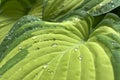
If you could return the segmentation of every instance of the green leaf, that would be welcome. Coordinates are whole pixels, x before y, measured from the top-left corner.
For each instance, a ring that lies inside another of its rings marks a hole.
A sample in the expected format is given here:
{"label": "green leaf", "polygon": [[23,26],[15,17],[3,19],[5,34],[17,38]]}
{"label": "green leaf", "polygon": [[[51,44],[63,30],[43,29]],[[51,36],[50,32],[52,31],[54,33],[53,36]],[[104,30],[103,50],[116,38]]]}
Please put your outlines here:
{"label": "green leaf", "polygon": [[94,16],[96,16],[104,14],[111,11],[112,10],[120,6],[120,0],[73,0],[75,1],[71,0],[63,0],[65,1],[57,0],[58,1],[52,0],[45,0],[44,2],[43,17],[44,20],[48,20],[51,21],[57,18],[61,18],[62,17],[70,12],[73,12],[77,10],[79,12],[84,11],[93,15]]}
{"label": "green leaf", "polygon": [[[25,15],[29,14],[31,14],[31,15],[35,13],[35,15],[39,13],[41,13],[41,2],[40,5],[40,11],[39,12],[33,11],[35,10],[30,8],[34,8],[33,5],[38,5],[35,3],[39,3],[33,0],[19,0],[21,1],[15,0],[3,0],[1,1],[0,10],[0,34],[1,32],[0,37],[0,44],[2,42],[4,38],[12,27],[15,22],[20,18]],[[41,15],[36,15],[39,16],[40,16],[41,19]],[[14,6],[17,5],[16,7]],[[36,6],[35,8],[37,8]],[[29,12],[30,10],[30,13]]]}
{"label": "green leaf", "polygon": [[42,16],[43,12],[42,14],[43,10],[43,0],[36,0],[36,3],[35,1],[34,5],[28,14],[31,15],[33,15],[41,19],[42,19]]}
{"label": "green leaf", "polygon": [[[97,16],[111,11],[120,6],[120,2],[119,4],[120,0],[103,0],[103,2],[99,3],[99,5],[92,8],[92,10],[89,10],[90,14],[91,12],[93,16]],[[99,6],[100,6],[100,7],[99,8]]]}
{"label": "green leaf", "polygon": [[[119,39],[119,35],[117,30],[116,29],[117,25],[114,21],[118,22],[117,21],[118,17],[114,16],[116,15],[109,14],[105,17],[97,27],[92,27],[93,25],[93,18],[89,15],[88,14],[84,15],[81,14],[81,16],[76,14],[72,14],[66,17],[65,16],[65,20],[60,19],[63,21],[57,23],[53,22],[49,22],[38,20],[39,19],[32,16],[27,16],[22,18],[16,23],[12,29],[16,31],[8,36],[10,37],[14,37],[14,35],[12,34],[16,34],[16,38],[12,38],[12,41],[5,39],[0,48],[1,55],[5,57],[1,57],[0,65],[2,70],[0,70],[0,74],[1,76],[0,80],[6,80],[4,79],[15,80],[49,80],[82,80],[118,80],[119,78],[118,74],[119,72],[119,56],[119,51],[113,51],[116,45],[118,50],[120,44]],[[20,61],[18,57],[18,63],[13,63],[13,60],[17,60],[16,55],[18,55],[21,54],[21,56]],[[109,25],[104,23],[114,23],[114,24],[109,26]],[[3,66],[6,65],[8,66],[7,71],[3,71],[6,70],[6,67]],[[111,32],[116,37],[111,37]],[[117,42],[113,45],[111,45],[112,42]],[[32,23],[28,21],[33,20]],[[115,29],[114,27],[115,24],[116,24]],[[108,42],[106,43],[102,44],[104,43],[102,42]],[[104,39],[105,40],[100,40],[100,39]],[[91,29],[93,29],[92,33]],[[8,62],[12,62],[12,64],[10,63]],[[102,38],[98,38],[101,37],[102,35]],[[107,22],[105,21],[108,20]],[[114,61],[116,60],[117,62]],[[9,75],[12,74],[11,76]]]}

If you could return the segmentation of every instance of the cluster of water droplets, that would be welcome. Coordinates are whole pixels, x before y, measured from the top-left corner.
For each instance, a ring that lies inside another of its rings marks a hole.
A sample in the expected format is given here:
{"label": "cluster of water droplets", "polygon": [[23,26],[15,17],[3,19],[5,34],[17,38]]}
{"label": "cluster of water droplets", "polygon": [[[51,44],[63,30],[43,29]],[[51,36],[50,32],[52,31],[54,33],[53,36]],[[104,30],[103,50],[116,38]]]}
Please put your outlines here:
{"label": "cluster of water droplets", "polygon": [[110,0],[112,1],[108,4],[112,5],[110,6],[114,8],[115,7],[114,4],[113,0]]}
{"label": "cluster of water droplets", "polygon": [[80,55],[79,58],[80,61],[83,60],[83,56]]}
{"label": "cluster of water droplets", "polygon": [[47,70],[49,74],[53,74],[54,72],[55,71],[49,69]]}
{"label": "cluster of water droplets", "polygon": [[42,69],[47,70],[48,73],[51,74],[55,72],[53,70],[49,68],[49,64],[44,64],[42,68]]}
{"label": "cluster of water droplets", "polygon": [[23,49],[22,46],[19,46],[18,49],[20,51]]}
{"label": "cluster of water droplets", "polygon": [[107,8],[108,10],[108,11],[113,8],[115,8],[115,4],[117,4],[112,0],[111,1],[107,3],[103,3],[101,2],[97,8],[96,9],[96,10],[91,11],[93,15],[98,15],[102,13],[106,13]]}
{"label": "cluster of water droplets", "polygon": [[[83,60],[83,56],[81,55],[77,58],[81,61]],[[74,51],[77,52],[78,52],[78,48],[74,48]]]}
{"label": "cluster of water droplets", "polygon": [[119,43],[115,42],[112,42],[112,44],[114,47],[114,49],[120,49],[120,47]]}

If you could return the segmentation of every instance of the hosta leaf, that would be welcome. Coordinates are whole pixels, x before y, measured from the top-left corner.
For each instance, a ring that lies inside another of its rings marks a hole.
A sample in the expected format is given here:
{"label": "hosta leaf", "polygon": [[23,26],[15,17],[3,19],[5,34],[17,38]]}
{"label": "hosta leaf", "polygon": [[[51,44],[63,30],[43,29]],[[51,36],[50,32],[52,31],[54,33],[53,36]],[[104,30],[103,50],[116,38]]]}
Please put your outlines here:
{"label": "hosta leaf", "polygon": [[104,18],[102,22],[101,20],[101,22],[96,28],[90,36],[91,36],[91,40],[90,38],[89,41],[93,41],[98,42],[103,48],[104,46],[104,50],[105,50],[107,55],[110,57],[113,67],[115,78],[115,80],[119,80],[120,77],[118,76],[120,72],[120,68],[119,70],[120,64],[120,49],[119,51],[120,47],[120,40],[119,42],[120,38],[120,33],[119,33],[120,31],[119,26],[120,22],[120,18],[116,15],[112,14],[107,14],[105,18],[105,20]]}
{"label": "hosta leaf", "polygon": [[29,15],[33,15],[42,19],[42,15],[43,5],[43,0],[36,0],[36,2],[35,2],[33,7],[32,8],[29,13]]}
{"label": "hosta leaf", "polygon": [[55,1],[57,0],[45,0],[44,2],[43,17],[44,20],[51,20],[51,21],[57,18],[60,18],[66,14],[70,13],[68,12],[73,12],[77,10],[78,11],[80,12],[83,11],[87,12],[93,15],[93,16],[97,16],[108,12],[120,6],[120,0],[73,0],[75,1],[71,0],[62,0],[64,1],[59,0]]}
{"label": "hosta leaf", "polygon": [[[53,23],[55,22],[48,22],[39,20],[39,18],[35,18],[34,16],[26,16],[20,19],[14,26],[11,30],[10,34],[13,29],[14,31],[13,33],[8,35],[8,37],[15,37],[10,40],[7,39],[7,38],[1,43],[0,47],[0,51],[2,56],[0,56],[0,73],[1,77],[0,80],[54,80],[105,80],[119,80],[119,74],[120,68],[119,57],[120,51],[119,53],[120,45],[118,29],[117,31],[116,29],[119,25],[113,22],[118,22],[119,17],[112,14],[108,14],[101,22],[100,24],[95,27],[93,25],[93,18],[89,15],[86,14],[81,16],[76,13],[77,14],[70,14],[69,16],[65,17],[65,21],[61,19],[61,22]],[[110,43],[115,42],[114,45]],[[115,35],[114,36],[113,38],[111,34]],[[114,51],[117,49],[118,51]],[[93,29],[92,31],[90,30]]]}
{"label": "hosta leaf", "polygon": [[[33,5],[34,5],[36,4],[32,4],[36,2],[33,0],[19,0],[21,1],[15,0],[3,0],[1,1],[0,10],[0,44],[1,42],[7,34],[13,25],[16,21],[17,20],[23,16],[28,14],[28,13]],[[14,6],[17,5],[16,7]],[[32,12],[31,14],[33,14]]]}
{"label": "hosta leaf", "polygon": [[75,1],[69,0],[61,0],[63,1],[59,0],[55,1],[57,0],[45,0],[44,3],[43,15],[43,19],[47,20],[48,19],[53,19],[51,18],[55,19],[54,18],[65,14],[69,12],[69,11],[74,9],[78,6],[82,4],[83,0],[73,0]]}
{"label": "hosta leaf", "polygon": [[88,11],[91,13],[93,14],[91,15],[97,16],[108,12],[120,6],[120,2],[119,4],[120,0],[103,0],[103,2],[99,3],[100,4],[94,7],[90,10]]}

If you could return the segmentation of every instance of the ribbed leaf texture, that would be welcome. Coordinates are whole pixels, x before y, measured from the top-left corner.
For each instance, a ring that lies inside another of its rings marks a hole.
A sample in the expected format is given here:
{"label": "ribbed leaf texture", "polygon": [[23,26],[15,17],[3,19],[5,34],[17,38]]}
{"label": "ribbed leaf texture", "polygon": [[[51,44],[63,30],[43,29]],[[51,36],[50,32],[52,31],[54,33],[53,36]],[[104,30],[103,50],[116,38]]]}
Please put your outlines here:
{"label": "ribbed leaf texture", "polygon": [[0,69],[0,73],[1,77],[0,80],[119,80],[120,66],[120,37],[119,33],[120,27],[119,28],[120,22],[119,23],[120,18],[119,17],[113,14],[109,14],[95,27],[93,27],[93,19],[90,15],[86,14],[79,16],[81,15],[72,14],[64,20],[58,23],[50,22],[43,21],[33,16],[25,16],[18,21],[17,22],[13,27],[6,38],[3,41],[0,46],[0,55],[2,55],[0,58],[0,64],[1,68]]}
{"label": "ribbed leaf texture", "polygon": [[[118,10],[120,5],[120,0],[1,0],[0,11],[0,80],[120,80],[120,75],[119,77],[120,69],[120,19]],[[111,11],[117,14],[107,13]]]}

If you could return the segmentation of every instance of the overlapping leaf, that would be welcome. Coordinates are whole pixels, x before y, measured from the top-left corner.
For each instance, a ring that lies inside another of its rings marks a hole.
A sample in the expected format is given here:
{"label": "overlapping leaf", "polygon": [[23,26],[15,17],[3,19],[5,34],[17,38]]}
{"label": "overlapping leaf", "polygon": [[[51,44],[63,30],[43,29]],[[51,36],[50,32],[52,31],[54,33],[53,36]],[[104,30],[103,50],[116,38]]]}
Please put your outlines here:
{"label": "overlapping leaf", "polygon": [[[40,11],[38,12],[33,10],[36,8],[36,6],[34,9],[30,9],[34,6],[32,5],[36,5],[37,2],[34,0],[19,0],[21,1],[17,0],[3,0],[1,1],[0,10],[0,44],[1,42],[7,34],[13,25],[16,21],[17,20],[23,16],[29,14],[27,13],[31,14],[32,16],[34,11],[35,14],[34,15],[35,15],[39,16],[41,18],[41,11],[41,7],[40,7]],[[40,2],[40,5],[37,7],[41,6],[42,5]],[[40,15],[38,15],[36,14],[40,14]],[[28,12],[30,11],[30,13]]]}
{"label": "overlapping leaf", "polygon": [[97,16],[108,12],[118,7],[119,5],[120,7],[120,0],[73,0],[75,1],[71,0],[62,0],[64,1],[59,0],[55,1],[57,0],[45,0],[44,2],[43,17],[44,20],[52,20],[50,21],[54,20],[53,21],[63,16],[72,11],[73,12],[77,10],[81,12],[82,11],[88,12],[89,13],[93,15],[93,16]]}

